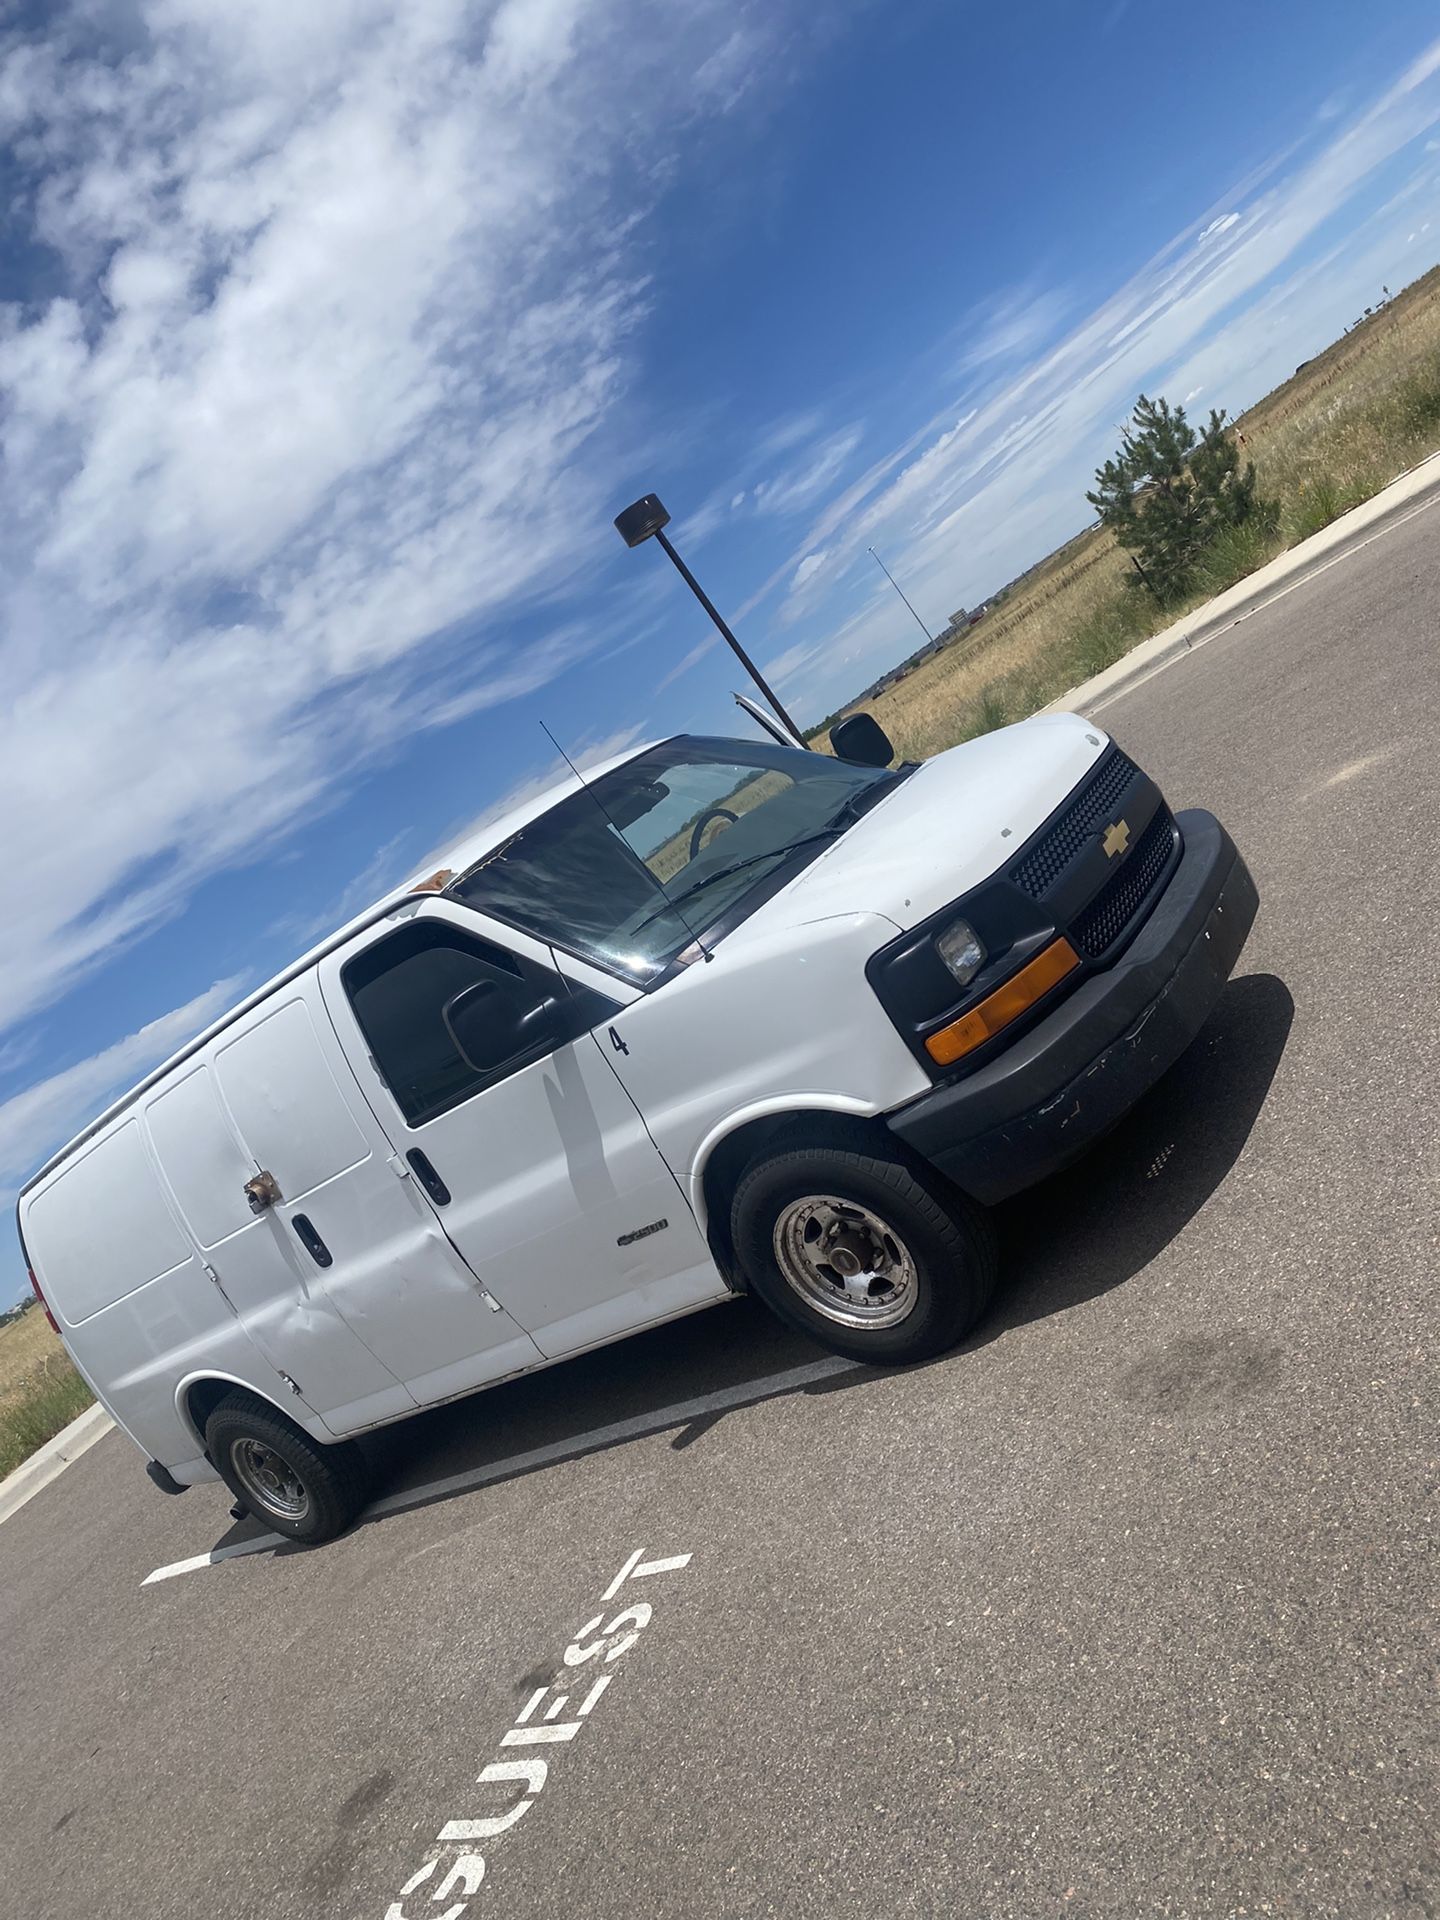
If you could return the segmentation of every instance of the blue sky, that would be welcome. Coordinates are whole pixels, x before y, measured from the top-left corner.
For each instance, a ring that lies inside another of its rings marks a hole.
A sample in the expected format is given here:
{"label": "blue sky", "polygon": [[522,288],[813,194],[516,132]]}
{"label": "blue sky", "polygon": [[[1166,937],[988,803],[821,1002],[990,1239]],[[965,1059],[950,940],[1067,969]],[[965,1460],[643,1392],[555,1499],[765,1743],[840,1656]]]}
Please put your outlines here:
{"label": "blue sky", "polygon": [[[799,716],[813,720],[911,648],[918,635],[864,550],[874,543],[933,627],[1080,527],[1085,485],[1140,388],[1236,411],[1440,254],[1440,51],[1433,8],[1401,0],[1357,14],[1348,0],[1184,8],[1137,0],[797,5],[593,0],[254,1],[243,10],[192,0],[91,1],[0,14],[0,794],[7,909],[0,931],[0,1202],[53,1145],[224,1005],[551,765],[542,717],[576,755],[679,729],[733,730],[735,670],[655,548],[626,553],[609,525],[618,507],[653,487],[673,510],[675,538]],[[24,1278],[0,1256],[0,1299]]]}

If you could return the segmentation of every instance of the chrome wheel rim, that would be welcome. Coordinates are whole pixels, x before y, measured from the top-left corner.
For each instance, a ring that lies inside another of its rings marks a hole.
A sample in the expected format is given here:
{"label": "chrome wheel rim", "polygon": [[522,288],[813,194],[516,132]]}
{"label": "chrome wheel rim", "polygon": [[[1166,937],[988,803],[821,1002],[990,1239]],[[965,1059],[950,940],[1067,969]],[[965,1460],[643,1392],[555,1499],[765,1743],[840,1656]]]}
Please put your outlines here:
{"label": "chrome wheel rim", "polygon": [[851,1328],[878,1329],[896,1325],[913,1310],[919,1293],[915,1259],[894,1227],[872,1208],[832,1195],[810,1195],[789,1204],[776,1219],[773,1235],[774,1256],[782,1276],[803,1301],[828,1320]]}
{"label": "chrome wheel rim", "polygon": [[304,1518],[310,1509],[310,1495],[294,1468],[277,1451],[258,1439],[243,1436],[232,1441],[230,1449],[231,1465],[246,1497],[275,1517],[292,1521]]}

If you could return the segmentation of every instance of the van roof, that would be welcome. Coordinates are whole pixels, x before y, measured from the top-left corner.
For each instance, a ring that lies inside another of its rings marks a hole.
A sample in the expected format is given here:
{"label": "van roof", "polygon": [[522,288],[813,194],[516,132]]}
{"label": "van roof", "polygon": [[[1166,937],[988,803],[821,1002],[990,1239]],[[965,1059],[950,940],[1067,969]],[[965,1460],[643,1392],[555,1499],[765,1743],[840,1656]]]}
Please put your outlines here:
{"label": "van roof", "polygon": [[421,871],[330,934],[241,1000],[134,1085],[49,1158],[19,1189],[22,1197],[174,1069],[241,1017],[325,956],[412,900],[440,890],[434,882],[446,871],[458,877],[533,820],[598,777],[663,743],[658,739],[635,745],[584,768],[584,779],[574,772],[514,799],[513,803],[479,816],[454,845],[429,857]]}

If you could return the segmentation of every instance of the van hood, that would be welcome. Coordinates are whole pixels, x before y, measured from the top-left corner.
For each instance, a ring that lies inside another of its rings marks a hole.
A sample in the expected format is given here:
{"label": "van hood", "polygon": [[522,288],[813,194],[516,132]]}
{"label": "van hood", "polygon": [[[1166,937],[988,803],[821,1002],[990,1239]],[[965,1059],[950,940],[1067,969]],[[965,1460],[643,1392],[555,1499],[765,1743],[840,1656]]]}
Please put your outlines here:
{"label": "van hood", "polygon": [[731,937],[738,940],[750,929],[767,938],[787,924],[793,926],[860,912],[883,916],[903,932],[991,876],[1061,804],[1107,747],[1109,737],[1096,725],[1075,714],[1045,714],[966,742],[924,763],[792,881],[759,907]]}

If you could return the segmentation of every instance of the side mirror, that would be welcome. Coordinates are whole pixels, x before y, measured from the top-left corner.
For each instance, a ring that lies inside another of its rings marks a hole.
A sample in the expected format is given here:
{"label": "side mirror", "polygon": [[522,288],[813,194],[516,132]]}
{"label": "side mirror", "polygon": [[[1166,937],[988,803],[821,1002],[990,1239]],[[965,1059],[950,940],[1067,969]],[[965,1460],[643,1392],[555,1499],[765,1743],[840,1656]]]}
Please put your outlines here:
{"label": "side mirror", "polygon": [[894,748],[884,730],[869,712],[860,712],[845,717],[830,729],[830,744],[837,758],[851,762],[881,768],[889,766],[894,758]]}
{"label": "side mirror", "polygon": [[491,1073],[518,1056],[545,1045],[559,1041],[558,1001],[551,997],[537,997],[536,991],[517,980],[513,985],[485,979],[464,989],[445,1005],[442,1016],[448,1034],[465,1062],[478,1072]]}

